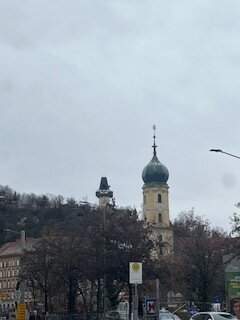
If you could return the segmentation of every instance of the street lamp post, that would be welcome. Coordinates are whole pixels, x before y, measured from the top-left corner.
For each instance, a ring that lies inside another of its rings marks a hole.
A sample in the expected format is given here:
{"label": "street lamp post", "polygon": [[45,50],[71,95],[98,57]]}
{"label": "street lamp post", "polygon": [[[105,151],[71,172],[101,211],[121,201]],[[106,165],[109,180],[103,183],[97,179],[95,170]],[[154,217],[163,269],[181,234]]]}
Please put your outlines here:
{"label": "street lamp post", "polygon": [[[235,155],[224,151],[220,149],[211,149],[208,151],[213,152],[222,153],[235,158],[238,159],[240,159],[240,156]],[[230,305],[230,300],[228,291],[226,295],[227,301],[227,306],[229,309]],[[226,269],[225,271],[225,277],[226,275]]]}
{"label": "street lamp post", "polygon": [[224,151],[220,149],[211,149],[209,151],[211,152],[215,152],[225,154],[232,157],[239,159],[240,159],[240,156],[235,155]]}

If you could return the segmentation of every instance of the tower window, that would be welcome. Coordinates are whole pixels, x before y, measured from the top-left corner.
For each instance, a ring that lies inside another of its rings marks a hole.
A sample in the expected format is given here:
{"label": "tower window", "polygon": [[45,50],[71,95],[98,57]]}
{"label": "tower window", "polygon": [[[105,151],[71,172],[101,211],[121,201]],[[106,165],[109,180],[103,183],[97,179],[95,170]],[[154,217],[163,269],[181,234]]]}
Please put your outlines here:
{"label": "tower window", "polygon": [[144,199],[142,200],[144,200],[144,204],[146,204],[146,195],[144,195]]}
{"label": "tower window", "polygon": [[158,203],[161,203],[162,201],[162,199],[161,194],[158,194]]}
{"label": "tower window", "polygon": [[158,215],[158,222],[161,223],[162,221],[162,214],[160,212]]}
{"label": "tower window", "polygon": [[159,250],[160,255],[163,255],[163,247],[160,247]]}

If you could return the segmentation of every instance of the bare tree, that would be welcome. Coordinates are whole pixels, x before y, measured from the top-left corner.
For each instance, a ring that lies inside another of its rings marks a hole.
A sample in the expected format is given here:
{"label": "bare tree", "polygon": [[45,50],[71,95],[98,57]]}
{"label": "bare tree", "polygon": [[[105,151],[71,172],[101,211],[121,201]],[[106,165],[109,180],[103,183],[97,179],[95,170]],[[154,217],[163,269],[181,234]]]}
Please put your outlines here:
{"label": "bare tree", "polygon": [[192,211],[189,211],[181,214],[174,222],[175,248],[175,284],[178,284],[181,292],[183,292],[188,299],[200,302],[202,303],[202,307],[205,308],[207,303],[215,296],[224,296],[224,284],[222,280],[223,276],[223,257],[227,236],[223,231],[212,228],[207,220],[195,215]]}

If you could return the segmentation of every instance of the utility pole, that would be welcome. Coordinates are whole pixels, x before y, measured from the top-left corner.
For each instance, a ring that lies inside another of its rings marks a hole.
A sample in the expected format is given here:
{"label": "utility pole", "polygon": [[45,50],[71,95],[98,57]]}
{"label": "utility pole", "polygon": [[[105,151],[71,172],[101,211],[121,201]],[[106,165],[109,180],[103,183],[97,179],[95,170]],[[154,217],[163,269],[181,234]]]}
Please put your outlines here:
{"label": "utility pole", "polygon": [[160,307],[160,298],[159,283],[159,278],[157,278],[156,281],[156,312],[158,318]]}
{"label": "utility pole", "polygon": [[97,198],[99,198],[99,207],[102,208],[103,212],[103,273],[103,283],[102,292],[103,298],[102,302],[103,308],[103,319],[105,319],[106,309],[106,275],[105,271],[106,267],[106,220],[107,208],[108,210],[110,200],[113,198],[113,193],[110,189],[110,187],[108,184],[107,177],[101,177],[100,185],[99,188],[96,193]]}
{"label": "utility pole", "polygon": [[137,284],[136,282],[134,286],[135,290],[134,301],[133,320],[138,320],[138,289]]}
{"label": "utility pole", "polygon": [[134,285],[135,290],[134,291],[134,297],[133,316],[133,320],[138,320],[138,289],[137,285],[140,284],[142,284],[142,263],[138,262],[130,262],[129,265],[129,283]]}
{"label": "utility pole", "polygon": [[106,296],[106,274],[105,270],[106,266],[106,256],[105,258],[106,252],[106,237],[105,233],[106,225],[106,210],[107,206],[104,206],[103,211],[103,229],[104,237],[103,242],[104,240],[103,257],[103,269],[104,273],[103,278],[103,319],[105,320],[106,306],[106,300],[105,302]]}

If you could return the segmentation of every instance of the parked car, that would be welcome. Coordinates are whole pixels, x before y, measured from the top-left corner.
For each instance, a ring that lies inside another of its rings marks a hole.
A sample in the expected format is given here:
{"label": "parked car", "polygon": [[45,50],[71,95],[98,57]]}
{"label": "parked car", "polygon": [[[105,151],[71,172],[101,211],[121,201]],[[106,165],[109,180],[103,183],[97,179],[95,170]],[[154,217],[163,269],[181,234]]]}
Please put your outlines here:
{"label": "parked car", "polygon": [[159,320],[177,320],[180,318],[178,316],[178,319],[176,318],[177,316],[174,314],[173,314],[167,310],[165,309],[161,309],[159,312]]}
{"label": "parked car", "polygon": [[108,320],[121,320],[121,317],[119,312],[114,310],[112,311],[108,311],[105,316],[105,319]]}
{"label": "parked car", "polygon": [[173,315],[175,319],[176,320],[181,320],[181,319],[178,315],[174,314]]}
{"label": "parked car", "polygon": [[229,320],[236,319],[232,314],[224,312],[199,312],[195,314],[189,319],[192,320]]}

